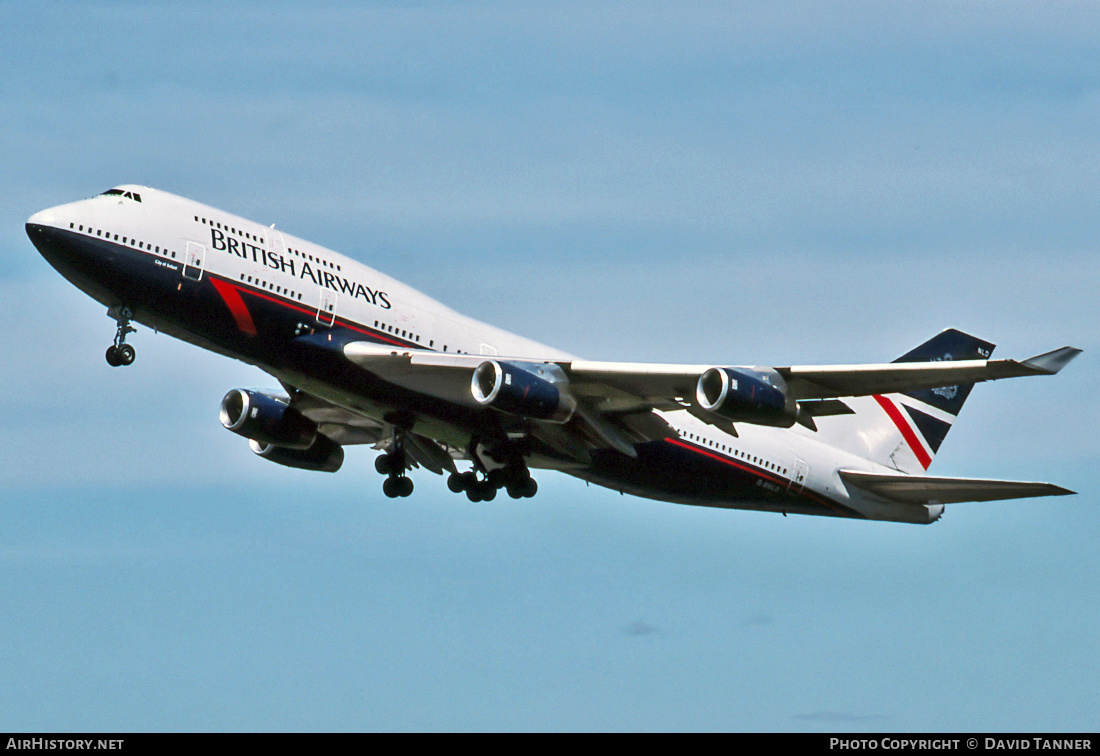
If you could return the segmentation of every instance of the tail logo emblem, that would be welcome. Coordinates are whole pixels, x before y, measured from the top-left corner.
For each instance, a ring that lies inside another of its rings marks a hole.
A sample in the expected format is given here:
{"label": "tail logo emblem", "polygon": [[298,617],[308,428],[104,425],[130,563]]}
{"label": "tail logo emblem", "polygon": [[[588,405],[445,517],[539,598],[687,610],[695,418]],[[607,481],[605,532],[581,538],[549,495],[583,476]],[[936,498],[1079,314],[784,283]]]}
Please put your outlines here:
{"label": "tail logo emblem", "polygon": [[[932,393],[941,397],[946,400],[952,400],[958,395],[958,386],[949,386],[932,389]],[[933,358],[929,361],[953,361],[953,357],[949,352],[940,357]]]}

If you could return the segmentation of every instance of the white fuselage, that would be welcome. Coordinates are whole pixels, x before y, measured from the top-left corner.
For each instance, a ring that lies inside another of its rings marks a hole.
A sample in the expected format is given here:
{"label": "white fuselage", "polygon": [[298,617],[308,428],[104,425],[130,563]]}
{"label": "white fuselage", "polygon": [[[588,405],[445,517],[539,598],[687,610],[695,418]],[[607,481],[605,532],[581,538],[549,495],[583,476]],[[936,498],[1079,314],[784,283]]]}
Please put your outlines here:
{"label": "white fuselage", "polygon": [[[106,240],[147,256],[149,262],[193,281],[214,278],[260,290],[264,295],[296,309],[304,325],[331,325],[335,320],[396,345],[439,352],[559,361],[574,359],[569,354],[462,315],[422,293],[363,263],[289,234],[191,200],[142,186],[121,186],[122,194],[104,195],[46,210],[33,216],[28,223],[57,228],[96,240]],[[773,489],[805,494],[826,507],[846,508],[867,518],[927,522],[938,518],[943,506],[898,505],[847,489],[836,470],[894,471],[820,441],[812,431],[796,426],[790,430],[739,423],[735,437],[682,411],[660,413],[681,436],[668,442],[720,463],[754,471],[761,494]],[[207,347],[211,345],[168,326],[149,305],[136,311],[135,319]],[[102,287],[87,285],[55,263],[64,274],[106,305],[115,304]],[[674,501],[686,501],[685,497],[597,481],[629,492]],[[279,369],[254,356],[232,354],[281,376]],[[324,384],[314,383],[309,391],[339,404],[341,395],[326,396]],[[248,329],[247,313],[235,313],[240,328]],[[743,506],[736,500],[710,503],[726,507]],[[569,469],[570,473],[589,478],[585,470]],[[745,508],[760,508],[746,500]]]}

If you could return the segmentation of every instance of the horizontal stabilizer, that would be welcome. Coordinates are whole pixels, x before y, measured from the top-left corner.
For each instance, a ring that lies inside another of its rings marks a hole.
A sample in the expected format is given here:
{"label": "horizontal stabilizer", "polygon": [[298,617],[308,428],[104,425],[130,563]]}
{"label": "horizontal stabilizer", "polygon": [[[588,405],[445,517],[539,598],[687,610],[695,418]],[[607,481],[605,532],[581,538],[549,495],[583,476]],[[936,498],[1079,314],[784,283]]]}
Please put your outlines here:
{"label": "horizontal stabilizer", "polygon": [[839,474],[845,482],[874,495],[897,502],[918,504],[939,503],[943,504],[976,501],[986,501],[1059,495],[1071,495],[1075,492],[1049,483],[921,476],[915,475],[870,473],[840,469]]}
{"label": "horizontal stabilizer", "polygon": [[1023,364],[1034,369],[1051,375],[1056,374],[1079,354],[1082,350],[1071,347],[1065,347],[1027,359]]}

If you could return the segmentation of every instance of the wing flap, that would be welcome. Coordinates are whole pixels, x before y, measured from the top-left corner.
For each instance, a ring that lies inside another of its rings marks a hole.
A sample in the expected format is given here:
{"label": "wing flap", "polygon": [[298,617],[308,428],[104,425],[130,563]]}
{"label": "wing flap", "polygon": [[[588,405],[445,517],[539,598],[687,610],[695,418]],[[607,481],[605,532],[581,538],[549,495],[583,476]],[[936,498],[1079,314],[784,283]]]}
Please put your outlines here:
{"label": "wing flap", "polygon": [[846,483],[877,496],[894,501],[913,504],[974,502],[1052,496],[1070,495],[1076,493],[1051,483],[942,477],[896,474],[882,474],[840,469],[839,474]]}

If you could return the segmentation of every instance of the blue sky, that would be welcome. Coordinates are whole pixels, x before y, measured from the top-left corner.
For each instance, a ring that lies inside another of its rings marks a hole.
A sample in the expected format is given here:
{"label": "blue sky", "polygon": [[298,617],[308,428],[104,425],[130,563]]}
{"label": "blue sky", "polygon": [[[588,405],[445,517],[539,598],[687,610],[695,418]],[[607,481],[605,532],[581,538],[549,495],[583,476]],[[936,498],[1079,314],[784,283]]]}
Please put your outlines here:
{"label": "blue sky", "polygon": [[[0,3],[0,334],[5,344],[0,436],[0,730],[707,729],[730,730],[1096,730],[1100,691],[1098,502],[1095,373],[1100,199],[1100,10],[1088,3],[601,3],[186,4]],[[27,241],[22,224],[36,210],[91,195],[118,183],[145,183],[224,208],[336,249],[409,282],[461,311],[592,359],[778,364],[889,360],[950,325],[999,343],[999,356],[1024,357],[1069,343],[1087,351],[1060,376],[978,387],[931,472],[1054,481],[1081,492],[1074,498],[954,506],[928,528],[688,508],[629,498],[544,472],[536,500],[470,504],[422,472],[412,500],[385,500],[368,450],[353,449],[335,477],[281,469],[256,458],[215,420],[220,397],[231,387],[272,385],[259,371],[141,329],[134,366],[112,371],[101,357],[114,328],[99,306],[59,278]]]}

